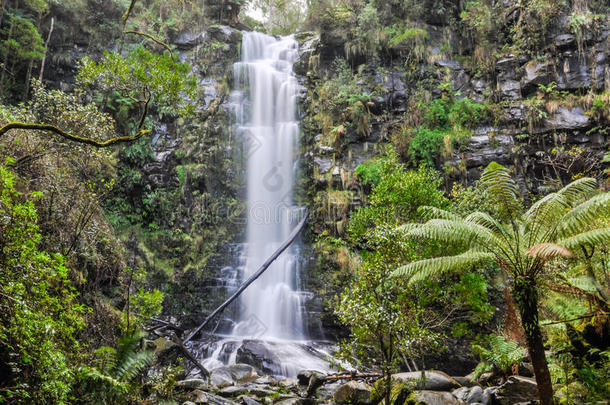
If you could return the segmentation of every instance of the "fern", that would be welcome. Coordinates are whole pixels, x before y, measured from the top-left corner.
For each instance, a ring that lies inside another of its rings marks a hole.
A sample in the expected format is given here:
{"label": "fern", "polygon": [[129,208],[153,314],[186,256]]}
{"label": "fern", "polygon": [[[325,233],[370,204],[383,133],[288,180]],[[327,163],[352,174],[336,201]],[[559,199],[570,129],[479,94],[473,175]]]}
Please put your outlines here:
{"label": "fern", "polygon": [[500,373],[506,376],[512,374],[511,370],[514,365],[518,365],[525,356],[524,349],[520,347],[517,342],[510,340],[506,340],[503,336],[497,335],[489,335],[485,340],[484,344],[472,344],[473,352],[479,356],[481,360],[473,372],[472,379],[476,379],[486,372]]}

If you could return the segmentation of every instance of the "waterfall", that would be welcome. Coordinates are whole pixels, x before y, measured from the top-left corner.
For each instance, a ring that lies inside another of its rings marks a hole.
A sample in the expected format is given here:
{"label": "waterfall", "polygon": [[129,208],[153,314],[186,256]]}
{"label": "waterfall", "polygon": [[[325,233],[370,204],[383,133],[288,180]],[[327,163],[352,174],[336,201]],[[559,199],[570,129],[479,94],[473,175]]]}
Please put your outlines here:
{"label": "waterfall", "polygon": [[[223,281],[229,292],[255,272],[264,261],[285,241],[304,213],[304,209],[294,205],[293,192],[297,163],[299,127],[296,108],[299,85],[293,73],[293,64],[298,56],[298,45],[293,37],[278,38],[260,33],[247,32],[243,34],[241,61],[234,64],[235,88],[231,95],[231,102],[236,114],[236,138],[243,140],[247,159],[247,231],[236,268],[229,266],[222,270],[229,279]],[[265,273],[245,290],[240,297],[231,331],[219,335],[220,340],[194,342],[192,347],[200,353],[205,367],[212,369],[228,364],[252,361],[253,357],[261,360],[252,365],[264,366],[263,372],[278,376],[296,376],[297,372],[304,369],[329,370],[327,350],[323,343],[308,341],[305,325],[304,302],[312,295],[299,289],[301,267],[300,244],[296,242],[275,260]]]}
{"label": "waterfall", "polygon": [[[260,33],[248,32],[243,34],[242,47],[242,60],[234,65],[236,91],[241,93],[241,99],[237,109],[237,130],[247,144],[247,234],[244,273],[242,279],[249,277],[279,246],[288,236],[295,224],[300,209],[293,204],[293,189],[299,126],[296,116],[297,81],[291,68],[298,55],[298,44],[292,37],[276,38]],[[238,322],[232,332],[233,336],[281,339],[304,339],[302,295],[299,291],[299,261],[296,253],[297,248],[293,247],[281,255],[261,277],[245,290],[240,299]]]}

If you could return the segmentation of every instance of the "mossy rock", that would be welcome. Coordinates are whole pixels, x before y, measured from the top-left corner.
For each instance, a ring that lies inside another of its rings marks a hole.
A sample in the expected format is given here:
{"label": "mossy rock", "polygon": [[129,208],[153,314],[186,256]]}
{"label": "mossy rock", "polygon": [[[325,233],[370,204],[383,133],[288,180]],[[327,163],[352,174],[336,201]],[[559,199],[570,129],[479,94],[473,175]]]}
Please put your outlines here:
{"label": "mossy rock", "polygon": [[[396,379],[393,378],[390,394],[390,405],[404,405],[414,389],[414,384]],[[373,386],[371,393],[371,403],[376,404],[383,403],[385,396],[385,386],[386,382],[384,378],[377,380]]]}

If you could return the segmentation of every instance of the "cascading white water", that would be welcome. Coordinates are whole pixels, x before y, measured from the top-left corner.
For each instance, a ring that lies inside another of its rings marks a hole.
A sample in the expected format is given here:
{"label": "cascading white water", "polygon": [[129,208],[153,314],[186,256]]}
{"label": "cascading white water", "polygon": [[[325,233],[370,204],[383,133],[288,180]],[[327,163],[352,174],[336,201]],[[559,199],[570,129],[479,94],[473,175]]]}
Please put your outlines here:
{"label": "cascading white water", "polygon": [[[298,83],[292,72],[292,66],[298,55],[298,44],[291,36],[278,39],[268,35],[253,32],[244,33],[242,43],[242,61],[234,65],[237,92],[241,91],[244,96],[238,110],[238,130],[245,139],[248,146],[247,185],[247,204],[248,212],[245,273],[243,279],[249,277],[281,244],[287,237],[295,224],[294,219],[299,210],[292,205],[295,164],[295,151],[298,139],[299,128],[296,116],[296,102]],[[304,339],[302,311],[302,294],[298,293],[299,270],[294,248],[283,253],[260,278],[242,294],[239,321],[233,331],[233,335],[247,337],[293,339]]]}
{"label": "cascading white water", "polygon": [[[236,133],[247,147],[247,234],[238,266],[234,269],[229,266],[222,270],[231,280],[223,281],[229,290],[236,288],[239,282],[248,278],[285,240],[301,218],[305,210],[293,204],[293,190],[297,160],[299,127],[296,108],[299,86],[293,72],[293,64],[298,56],[298,45],[293,37],[276,38],[265,34],[245,32],[242,39],[242,60],[234,64],[235,88],[231,96],[237,120]],[[329,370],[326,358],[330,356],[323,345],[307,341],[303,306],[310,293],[300,291],[300,269],[299,244],[294,244],[277,258],[264,274],[245,290],[240,297],[235,324],[231,332],[215,342],[195,343],[203,357],[203,365],[209,369],[245,360],[240,355],[240,349],[253,342],[272,358],[265,358],[266,372],[278,376],[295,376],[298,371],[304,369]]]}

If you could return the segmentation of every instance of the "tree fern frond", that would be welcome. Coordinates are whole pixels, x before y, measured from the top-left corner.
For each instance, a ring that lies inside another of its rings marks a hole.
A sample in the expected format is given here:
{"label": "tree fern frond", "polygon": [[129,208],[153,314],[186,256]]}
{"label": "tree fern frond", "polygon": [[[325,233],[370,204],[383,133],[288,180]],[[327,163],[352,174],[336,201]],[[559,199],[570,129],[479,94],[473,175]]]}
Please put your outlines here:
{"label": "tree fern frond", "polygon": [[120,393],[125,393],[128,389],[126,383],[118,379],[108,375],[95,368],[84,366],[79,368],[79,372],[81,380],[88,380],[98,382],[104,386],[107,391],[112,391]]}
{"label": "tree fern frond", "polygon": [[549,229],[556,226],[559,219],[565,214],[567,209],[571,207],[567,197],[559,193],[551,193],[539,200],[530,207],[523,216],[526,226],[526,231],[529,235],[528,240],[529,245],[546,242],[542,238],[549,235]]}
{"label": "tree fern frond", "polygon": [[610,227],[605,228],[596,229],[578,234],[571,237],[558,242],[562,245],[569,249],[574,249],[583,246],[597,246],[610,243]]}
{"label": "tree fern frond", "polygon": [[519,194],[519,190],[518,186],[512,177],[508,169],[501,165],[495,162],[491,162],[484,170],[481,179],[482,185],[487,189],[489,197],[493,199],[495,204],[507,215],[513,214],[520,210]]}
{"label": "tree fern frond", "polygon": [[486,213],[480,212],[473,212],[467,216],[464,220],[465,222],[470,223],[476,224],[484,227],[498,234],[507,235],[506,231],[502,225],[495,219],[490,215]]}
{"label": "tree fern frond", "polygon": [[472,222],[468,223],[463,220],[458,221],[439,219],[432,219],[419,228],[413,230],[407,233],[408,236],[413,236],[441,242],[445,242],[457,244],[464,244],[472,248],[481,248],[498,255],[509,256],[509,249],[505,240],[501,239],[498,235],[486,227]]}
{"label": "tree fern frond", "polygon": [[533,246],[529,248],[527,252],[530,256],[548,261],[552,258],[560,256],[563,257],[572,257],[573,255],[571,251],[563,246],[551,243],[542,243]]}
{"label": "tree fern frond", "polygon": [[571,182],[556,193],[565,197],[566,201],[572,206],[587,197],[597,189],[598,184],[596,178],[585,177]]}
{"label": "tree fern frond", "polygon": [[402,232],[407,233],[415,229],[421,228],[423,225],[424,224],[414,223],[406,223],[408,224],[399,225],[397,229]]}
{"label": "tree fern frond", "polygon": [[594,293],[596,292],[596,285],[595,280],[588,276],[581,276],[577,277],[573,277],[565,278],[564,280],[568,285],[573,286],[582,290]]}
{"label": "tree fern frond", "polygon": [[436,207],[428,206],[422,206],[418,208],[418,213],[424,220],[435,219],[460,220],[462,219],[457,215],[451,212]]}
{"label": "tree fern frond", "polygon": [[610,215],[610,193],[606,192],[595,196],[584,202],[576,206],[561,218],[561,223],[558,228],[558,236],[564,238],[571,236],[584,230],[596,221],[605,216],[607,219]]}
{"label": "tree fern frond", "polygon": [[138,352],[133,352],[125,358],[123,362],[117,366],[114,374],[117,379],[128,382],[132,380],[143,370],[151,364],[154,358],[154,353],[151,351],[142,351]]}
{"label": "tree fern frond", "polygon": [[412,283],[429,278],[431,276],[453,271],[455,271],[474,266],[484,263],[494,258],[493,254],[477,251],[470,250],[462,254],[422,260],[408,264],[399,268],[392,273],[392,277],[404,277],[408,279],[409,283]]}

